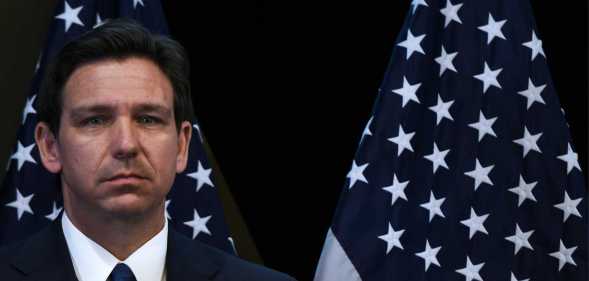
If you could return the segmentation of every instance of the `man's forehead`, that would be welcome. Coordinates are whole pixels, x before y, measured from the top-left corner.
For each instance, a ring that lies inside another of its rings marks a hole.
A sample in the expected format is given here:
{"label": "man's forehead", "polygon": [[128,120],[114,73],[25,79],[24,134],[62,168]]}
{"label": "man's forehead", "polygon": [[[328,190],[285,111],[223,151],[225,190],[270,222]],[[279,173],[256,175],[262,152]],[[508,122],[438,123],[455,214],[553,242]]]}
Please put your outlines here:
{"label": "man's forehead", "polygon": [[87,107],[103,106],[116,107],[120,106],[147,107],[151,105],[171,106],[173,99],[173,90],[166,76],[161,72],[157,66],[148,60],[137,58],[131,58],[120,61],[112,60],[101,61],[82,66],[73,73],[66,83],[64,90],[64,107]]}
{"label": "man's forehead", "polygon": [[129,57],[122,59],[104,59],[84,64],[76,68],[71,74],[65,86],[72,86],[89,85],[97,83],[104,80],[135,82],[142,84],[162,83],[171,86],[166,76],[162,71],[155,63],[148,59],[139,57]]}

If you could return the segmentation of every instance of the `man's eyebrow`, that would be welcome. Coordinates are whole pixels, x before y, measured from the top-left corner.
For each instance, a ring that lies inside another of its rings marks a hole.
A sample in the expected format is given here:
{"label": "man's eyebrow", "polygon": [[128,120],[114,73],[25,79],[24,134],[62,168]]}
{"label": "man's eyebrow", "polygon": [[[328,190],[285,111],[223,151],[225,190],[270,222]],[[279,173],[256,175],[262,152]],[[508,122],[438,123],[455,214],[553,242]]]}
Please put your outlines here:
{"label": "man's eyebrow", "polygon": [[142,104],[137,106],[133,111],[136,112],[152,112],[167,116],[171,116],[172,111],[167,107],[158,104],[154,104],[146,103],[147,104]]}
{"label": "man's eyebrow", "polygon": [[84,115],[91,114],[103,114],[111,112],[114,110],[112,106],[108,105],[90,105],[88,106],[79,106],[72,109],[71,114],[70,114],[73,119],[77,119],[83,117]]}
{"label": "man's eyebrow", "polygon": [[[84,105],[73,108],[70,115],[74,119],[78,119],[83,117],[89,114],[102,114],[111,113],[115,111],[116,107],[112,105],[100,104],[98,105],[92,105],[84,106]],[[156,113],[165,116],[171,116],[172,111],[169,108],[159,104],[148,103],[144,103],[136,106],[135,105],[131,112],[140,113]]]}

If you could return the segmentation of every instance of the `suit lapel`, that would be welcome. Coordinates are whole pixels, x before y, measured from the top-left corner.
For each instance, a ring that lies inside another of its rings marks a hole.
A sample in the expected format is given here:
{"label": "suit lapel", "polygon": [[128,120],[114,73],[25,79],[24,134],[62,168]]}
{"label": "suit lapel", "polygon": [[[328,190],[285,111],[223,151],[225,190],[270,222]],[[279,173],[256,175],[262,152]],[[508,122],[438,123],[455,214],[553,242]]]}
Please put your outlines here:
{"label": "suit lapel", "polygon": [[46,228],[26,241],[12,260],[12,266],[24,274],[25,278],[23,280],[31,281],[35,280],[54,281],[77,281],[73,268],[72,262],[67,247],[61,226],[60,216],[56,221]]}
{"label": "suit lapel", "polygon": [[211,254],[208,250],[203,247],[196,242],[189,239],[177,232],[170,227],[168,237],[168,247],[166,259],[167,281],[202,281],[215,280],[223,264],[222,258],[218,255]]}

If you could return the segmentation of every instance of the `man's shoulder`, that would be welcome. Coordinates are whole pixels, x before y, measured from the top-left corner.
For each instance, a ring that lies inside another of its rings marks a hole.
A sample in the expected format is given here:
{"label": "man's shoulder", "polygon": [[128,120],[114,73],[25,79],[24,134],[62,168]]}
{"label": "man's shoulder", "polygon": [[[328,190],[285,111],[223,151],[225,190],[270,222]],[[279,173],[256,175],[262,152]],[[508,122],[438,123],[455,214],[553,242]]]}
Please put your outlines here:
{"label": "man's shoulder", "polygon": [[192,240],[186,238],[182,240],[186,247],[190,247],[192,253],[198,253],[199,258],[194,260],[195,263],[202,262],[201,258],[205,258],[209,261],[213,262],[219,269],[214,280],[247,280],[270,281],[294,281],[295,279],[283,273],[271,269],[242,259],[233,255],[207,245],[198,241]]}
{"label": "man's shoulder", "polygon": [[17,242],[11,243],[7,245],[0,246],[0,266],[4,266],[10,262],[14,257],[16,253],[19,253],[21,248],[23,247],[24,241],[21,241]]}
{"label": "man's shoulder", "polygon": [[[71,277],[74,272],[67,267],[71,265],[65,244],[56,232],[56,225],[51,225],[32,235],[19,242],[16,242],[0,247],[0,272],[1,280],[19,280],[25,275],[38,276],[35,274],[53,274],[56,276]],[[62,243],[64,247],[60,247]]]}
{"label": "man's shoulder", "polygon": [[[211,256],[215,255],[221,258],[224,262],[222,274],[230,280],[277,280],[287,280],[291,281],[295,279],[285,274],[260,265],[244,260],[231,254],[226,253],[220,250],[201,244],[203,248],[207,247],[207,250]],[[243,278],[248,277],[250,278]]]}
{"label": "man's shoulder", "polygon": [[4,276],[2,280],[10,280],[20,278],[20,274],[18,273],[16,269],[13,265],[15,254],[19,252],[24,243],[20,242],[18,243],[14,243],[9,245],[5,245],[0,248],[0,276]]}
{"label": "man's shoulder", "polygon": [[[44,251],[48,246],[48,237],[47,237],[50,233],[50,227],[46,227],[40,231],[29,236],[19,241],[10,242],[10,243],[0,246],[0,264],[4,265],[19,259],[23,254],[38,255],[40,251]],[[31,252],[30,251],[31,248],[35,249],[37,251]]]}

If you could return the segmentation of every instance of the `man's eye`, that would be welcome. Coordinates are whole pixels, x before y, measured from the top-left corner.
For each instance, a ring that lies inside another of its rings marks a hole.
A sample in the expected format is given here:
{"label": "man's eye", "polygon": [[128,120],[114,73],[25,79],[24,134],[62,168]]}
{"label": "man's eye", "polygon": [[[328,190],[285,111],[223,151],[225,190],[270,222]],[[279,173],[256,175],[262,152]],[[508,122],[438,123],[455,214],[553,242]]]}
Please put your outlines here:
{"label": "man's eye", "polygon": [[153,124],[158,123],[159,120],[155,117],[151,116],[141,116],[138,118],[138,122],[142,124]]}
{"label": "man's eye", "polygon": [[105,122],[104,118],[100,117],[91,117],[86,119],[81,123],[85,126],[99,126],[104,124]]}

